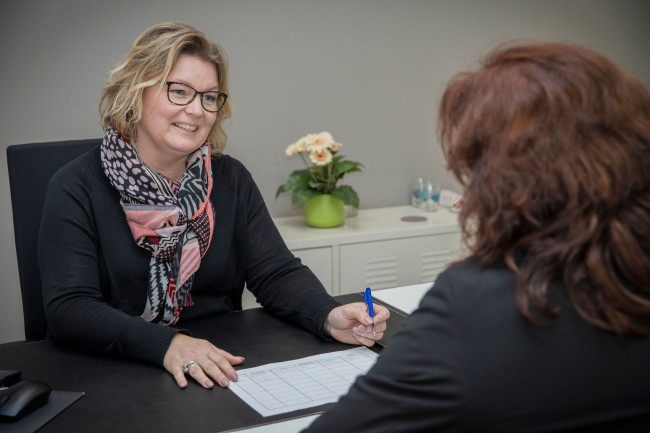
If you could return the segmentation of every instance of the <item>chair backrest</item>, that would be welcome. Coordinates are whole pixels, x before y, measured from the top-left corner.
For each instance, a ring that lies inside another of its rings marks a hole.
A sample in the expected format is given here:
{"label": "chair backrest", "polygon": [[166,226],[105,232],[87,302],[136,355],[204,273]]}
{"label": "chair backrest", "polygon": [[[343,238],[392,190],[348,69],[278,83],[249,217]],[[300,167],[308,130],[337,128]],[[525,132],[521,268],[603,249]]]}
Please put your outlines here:
{"label": "chair backrest", "polygon": [[42,297],[42,291],[37,252],[38,234],[47,186],[52,175],[61,167],[78,156],[101,143],[101,139],[81,140],[35,143],[7,146],[7,159],[13,214],[15,240],[19,275],[23,307],[25,334],[27,340],[40,340],[45,338],[47,329]]}

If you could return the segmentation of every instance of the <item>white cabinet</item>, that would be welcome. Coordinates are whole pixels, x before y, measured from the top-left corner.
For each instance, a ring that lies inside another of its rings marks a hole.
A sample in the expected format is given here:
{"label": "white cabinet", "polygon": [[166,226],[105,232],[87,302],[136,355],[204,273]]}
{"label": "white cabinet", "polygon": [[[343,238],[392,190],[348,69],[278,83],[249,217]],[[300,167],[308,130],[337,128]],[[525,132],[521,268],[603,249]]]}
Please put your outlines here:
{"label": "white cabinet", "polygon": [[[295,255],[311,268],[331,294],[336,295],[362,291],[368,286],[375,289],[403,286],[433,281],[448,263],[460,257],[461,247],[461,234],[456,215],[441,207],[435,212],[425,212],[411,206],[390,207],[360,210],[355,217],[347,218],[342,227],[325,229],[308,227],[301,216],[278,218],[274,220],[285,242]],[[428,220],[421,222],[402,222],[402,216],[424,216]]]}
{"label": "white cabinet", "polygon": [[352,293],[361,291],[368,287],[375,289],[393,288],[412,284],[433,282],[440,272],[444,270],[447,263],[456,258],[460,248],[460,235],[455,233],[422,236],[360,243],[341,246],[340,261],[340,294]]}
{"label": "white cabinet", "polygon": [[[347,219],[342,226],[334,228],[313,228],[306,225],[302,216],[275,218],[275,223],[287,245],[297,257],[312,270],[331,294],[336,295],[363,291],[367,287],[378,289],[405,286],[434,281],[448,263],[459,258],[461,250],[461,234],[456,215],[443,208],[431,213],[409,206],[391,207],[359,210],[358,215]],[[251,293],[245,290],[243,299],[244,309],[257,305]],[[424,216],[427,220],[420,222],[401,221],[403,216]]]}

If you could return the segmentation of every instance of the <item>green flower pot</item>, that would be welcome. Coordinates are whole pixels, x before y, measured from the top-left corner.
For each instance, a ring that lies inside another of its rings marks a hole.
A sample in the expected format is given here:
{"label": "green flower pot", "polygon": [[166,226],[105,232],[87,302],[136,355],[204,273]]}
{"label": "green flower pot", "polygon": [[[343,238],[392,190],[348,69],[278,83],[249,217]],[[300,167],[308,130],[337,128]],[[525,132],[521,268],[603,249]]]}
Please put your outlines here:
{"label": "green flower pot", "polygon": [[304,218],[307,224],[313,227],[326,228],[339,226],[344,222],[345,216],[345,210],[343,201],[329,194],[323,194],[309,199],[305,202],[304,211]]}

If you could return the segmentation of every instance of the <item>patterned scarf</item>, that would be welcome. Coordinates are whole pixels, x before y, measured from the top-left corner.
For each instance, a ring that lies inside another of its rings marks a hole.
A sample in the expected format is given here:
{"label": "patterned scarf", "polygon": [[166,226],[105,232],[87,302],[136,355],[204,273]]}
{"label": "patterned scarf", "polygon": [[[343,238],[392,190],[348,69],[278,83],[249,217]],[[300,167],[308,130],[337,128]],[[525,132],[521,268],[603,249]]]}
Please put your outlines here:
{"label": "patterned scarf", "polygon": [[[101,151],[102,167],[111,184],[121,195],[121,204],[134,239],[137,245],[151,252],[147,305],[141,317],[150,322],[156,319],[162,324],[175,324],[183,307],[193,305],[190,293],[194,275],[209,246],[214,228],[214,214],[209,198],[212,187],[209,141],[188,157],[186,171],[180,182],[167,179],[148,167],[142,162],[135,146],[131,146],[115,128],[109,127],[105,132]],[[158,317],[162,309],[163,314]]]}

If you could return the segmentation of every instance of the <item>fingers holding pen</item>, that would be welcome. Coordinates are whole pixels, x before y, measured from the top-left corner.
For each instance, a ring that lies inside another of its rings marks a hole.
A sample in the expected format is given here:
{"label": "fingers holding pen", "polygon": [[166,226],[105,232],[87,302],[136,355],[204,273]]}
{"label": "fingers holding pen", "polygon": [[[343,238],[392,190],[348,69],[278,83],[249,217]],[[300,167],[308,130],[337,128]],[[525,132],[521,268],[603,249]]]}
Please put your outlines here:
{"label": "fingers holding pen", "polygon": [[368,346],[372,346],[375,341],[382,339],[387,328],[387,324],[386,321],[390,315],[389,310],[382,306],[375,303],[375,316],[371,318],[367,316],[357,319],[360,323],[352,328],[354,337],[361,344]]}
{"label": "fingers holding pen", "polygon": [[375,315],[372,319],[372,325],[373,323],[377,332],[384,332],[387,327],[387,323],[386,323],[390,316],[390,310],[383,306],[379,304],[374,304],[374,311]]}
{"label": "fingers holding pen", "polygon": [[[386,321],[390,315],[389,310],[380,305],[376,306],[375,314],[373,318],[370,317],[366,304],[359,302],[355,302],[334,308],[327,316],[324,328],[336,340],[349,344],[361,344],[367,346],[372,346],[376,340],[381,339],[386,328]],[[373,323],[375,327],[375,333],[373,336],[372,329]]]}
{"label": "fingers holding pen", "polygon": [[355,328],[364,333],[369,331],[371,334],[373,325],[377,333],[383,332],[387,329],[387,324],[386,322],[390,316],[390,310],[379,304],[374,304],[374,317],[369,316],[367,305],[364,310],[357,310],[355,319],[359,323]]}
{"label": "fingers holding pen", "polygon": [[364,332],[354,329],[352,335],[356,340],[360,344],[369,347],[373,346],[377,341],[383,338],[383,332],[376,332],[374,335],[371,329],[369,332]]}

